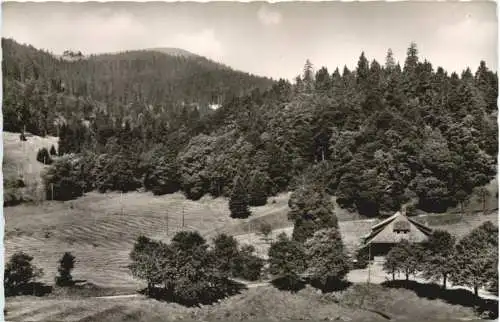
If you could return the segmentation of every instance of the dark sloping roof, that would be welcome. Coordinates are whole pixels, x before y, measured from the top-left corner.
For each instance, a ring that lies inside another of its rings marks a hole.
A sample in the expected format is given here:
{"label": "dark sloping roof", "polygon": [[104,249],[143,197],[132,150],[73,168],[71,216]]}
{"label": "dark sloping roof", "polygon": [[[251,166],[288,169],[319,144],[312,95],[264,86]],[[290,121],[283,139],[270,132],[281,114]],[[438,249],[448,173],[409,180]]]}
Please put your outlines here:
{"label": "dark sloping roof", "polygon": [[383,220],[372,227],[372,229],[370,233],[364,237],[363,247],[371,243],[396,243],[403,239],[406,239],[410,241],[419,243],[425,241],[432,231],[430,228],[414,220],[407,217],[404,213],[398,212],[388,218]]}

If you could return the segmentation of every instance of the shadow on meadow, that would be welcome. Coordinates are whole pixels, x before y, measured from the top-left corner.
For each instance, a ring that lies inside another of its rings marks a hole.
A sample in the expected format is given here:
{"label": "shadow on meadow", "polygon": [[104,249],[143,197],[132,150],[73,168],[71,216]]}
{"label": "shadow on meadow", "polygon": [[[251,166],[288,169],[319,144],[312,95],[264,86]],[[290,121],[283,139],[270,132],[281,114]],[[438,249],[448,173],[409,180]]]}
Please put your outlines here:
{"label": "shadow on meadow", "polygon": [[153,287],[149,289],[146,288],[139,291],[139,293],[159,301],[163,301],[177,303],[188,307],[214,304],[220,300],[240,293],[248,288],[244,284],[234,281],[230,281],[226,283],[224,290],[218,289],[209,289],[194,296],[184,296],[184,294],[177,294],[171,290],[160,287]]}
{"label": "shadow on meadow", "polygon": [[452,305],[459,305],[472,308],[482,317],[490,319],[498,319],[498,301],[491,299],[484,299],[476,296],[470,291],[463,289],[443,289],[440,285],[432,283],[428,284],[421,283],[414,281],[396,280],[394,281],[385,281],[382,285],[389,288],[402,288],[414,291],[417,296],[431,300],[436,299],[440,299]]}
{"label": "shadow on meadow", "polygon": [[5,291],[5,296],[7,297],[23,295],[30,295],[40,297],[44,296],[51,293],[53,291],[53,287],[49,285],[39,282],[31,282],[11,290],[7,289]]}

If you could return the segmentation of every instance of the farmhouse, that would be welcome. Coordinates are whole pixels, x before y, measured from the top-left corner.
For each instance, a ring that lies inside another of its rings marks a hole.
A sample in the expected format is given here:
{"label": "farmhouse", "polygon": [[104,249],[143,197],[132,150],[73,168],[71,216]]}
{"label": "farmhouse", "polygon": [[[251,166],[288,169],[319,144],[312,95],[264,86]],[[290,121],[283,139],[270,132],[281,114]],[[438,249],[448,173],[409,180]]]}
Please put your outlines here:
{"label": "farmhouse", "polygon": [[393,246],[402,240],[405,239],[413,243],[422,243],[426,241],[432,230],[428,227],[406,216],[404,209],[403,211],[399,211],[390,217],[385,219],[371,227],[371,232],[363,237],[362,244],[362,248],[368,247],[372,257],[375,256],[385,256]]}

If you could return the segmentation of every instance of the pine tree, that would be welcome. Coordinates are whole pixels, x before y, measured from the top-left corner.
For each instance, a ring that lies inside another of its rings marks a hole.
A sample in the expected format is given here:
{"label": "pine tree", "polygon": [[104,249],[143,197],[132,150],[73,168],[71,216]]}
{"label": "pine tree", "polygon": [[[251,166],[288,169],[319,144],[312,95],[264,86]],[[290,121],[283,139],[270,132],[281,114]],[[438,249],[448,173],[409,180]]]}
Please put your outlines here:
{"label": "pine tree", "polygon": [[56,156],[57,154],[56,150],[53,144],[50,149],[50,155],[52,156]]}
{"label": "pine tree", "polygon": [[386,58],[385,61],[385,69],[391,72],[395,69],[396,65],[396,63],[393,54],[392,49],[389,48],[387,52]]}
{"label": "pine tree", "polygon": [[248,197],[247,190],[244,185],[243,179],[239,175],[235,177],[233,184],[233,189],[230,198],[229,203],[229,207],[231,214],[231,218],[245,218],[249,217],[251,213],[249,209],[248,201]]}
{"label": "pine tree", "polygon": [[308,92],[312,90],[314,86],[314,73],[313,66],[309,59],[307,59],[303,69],[303,79],[302,77],[304,87],[305,87],[306,92]]}
{"label": "pine tree", "polygon": [[58,275],[55,280],[56,281],[56,285],[61,286],[69,286],[73,284],[73,278],[71,274],[71,272],[74,268],[75,258],[71,253],[67,252],[66,252],[60,260],[59,263],[58,271]]}
{"label": "pine tree", "polygon": [[362,52],[357,64],[357,70],[356,68],[357,76],[357,80],[358,84],[365,84],[363,83],[367,80],[369,73],[369,63],[366,57],[364,52]]}
{"label": "pine tree", "polygon": [[261,171],[255,170],[250,175],[250,179],[248,187],[248,204],[251,206],[261,206],[266,204],[269,192],[269,179],[267,175]]}

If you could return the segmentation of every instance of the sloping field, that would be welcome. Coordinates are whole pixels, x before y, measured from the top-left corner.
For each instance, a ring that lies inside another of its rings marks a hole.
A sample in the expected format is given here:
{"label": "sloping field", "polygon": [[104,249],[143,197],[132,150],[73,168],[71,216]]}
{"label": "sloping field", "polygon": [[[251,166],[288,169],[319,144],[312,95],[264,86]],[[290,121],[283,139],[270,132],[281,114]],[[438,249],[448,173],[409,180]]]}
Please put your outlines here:
{"label": "sloping field", "polygon": [[[65,251],[70,251],[78,258],[74,274],[76,279],[84,279],[99,285],[111,287],[136,287],[128,271],[128,255],[136,238],[141,234],[166,241],[177,231],[182,229],[183,217],[184,212],[184,229],[195,229],[206,235],[218,228],[235,224],[239,221],[230,218],[226,199],[205,197],[198,201],[189,201],[180,193],[163,196],[154,196],[148,193],[133,192],[124,194],[116,193],[101,194],[97,193],[89,193],[83,197],[73,201],[63,202],[55,202],[49,201],[39,205],[22,205],[4,208],[4,212],[6,224],[5,239],[6,257],[17,251],[23,251],[33,256],[35,263],[44,269],[45,275],[41,280],[52,283],[56,272],[57,262]],[[253,210],[255,216],[264,216],[273,211],[273,207],[260,207]]]}
{"label": "sloping field", "polygon": [[106,299],[90,298],[73,301],[61,299],[50,300],[27,297],[10,299],[6,306],[7,312],[6,321],[17,322],[99,322],[104,321],[111,322],[134,321],[150,322],[187,321],[265,321],[334,320],[358,322],[365,321],[386,321],[384,317],[372,311],[379,310],[396,321],[410,319],[414,321],[474,318],[472,309],[450,304],[440,300],[430,300],[418,297],[413,291],[398,289],[386,289],[374,284],[368,291],[361,285],[354,285],[345,291],[331,294],[319,294],[313,289],[308,287],[296,293],[280,291],[271,286],[248,289],[237,295],[223,300],[219,303],[199,308],[186,308],[179,305],[141,298],[125,299]]}
{"label": "sloping field", "polygon": [[58,138],[49,136],[44,138],[37,136],[28,136],[26,141],[19,140],[19,133],[7,132],[3,132],[3,164],[2,168],[4,180],[14,180],[22,177],[27,187],[22,188],[24,194],[35,200],[43,200],[43,188],[40,174],[46,166],[36,160],[36,156],[39,149],[46,148],[49,150],[52,145],[57,149]]}
{"label": "sloping field", "polygon": [[[371,219],[370,220],[348,221],[340,221],[339,226],[345,246],[348,252],[351,252],[355,250],[359,244],[362,236],[370,232],[371,226],[375,224],[377,220]],[[259,232],[255,233],[236,235],[235,238],[241,243],[253,245],[256,249],[256,253],[264,258],[267,258],[267,254],[271,241],[275,239],[279,234],[284,233],[289,236],[291,236],[293,232],[293,227],[289,226],[289,227],[277,229],[272,232],[267,241]]]}

